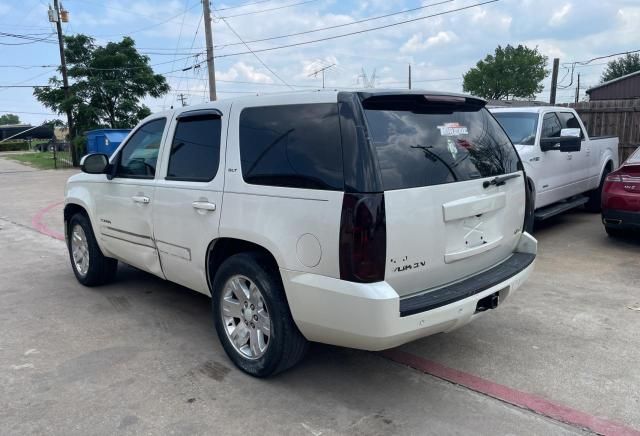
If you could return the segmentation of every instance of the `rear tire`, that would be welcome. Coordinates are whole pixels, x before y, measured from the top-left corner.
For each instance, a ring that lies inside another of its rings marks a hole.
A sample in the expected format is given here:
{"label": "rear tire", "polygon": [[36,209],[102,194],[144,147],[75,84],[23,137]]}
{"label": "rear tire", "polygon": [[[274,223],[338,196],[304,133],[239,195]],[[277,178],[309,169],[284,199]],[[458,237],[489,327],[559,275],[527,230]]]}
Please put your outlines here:
{"label": "rear tire", "polygon": [[627,232],[623,229],[618,228],[614,228],[605,226],[605,230],[609,237],[614,238],[622,238],[626,236],[627,236]]}
{"label": "rear tire", "polygon": [[611,167],[607,166],[604,171],[601,178],[598,188],[589,192],[588,194],[589,200],[585,205],[585,209],[590,212],[596,213],[601,211],[601,204],[602,192],[605,180],[608,175],[611,171]]}
{"label": "rear tire", "polygon": [[99,247],[95,238],[89,219],[82,213],[76,213],[70,220],[68,226],[68,239],[67,243],[72,269],[78,281],[82,284],[89,287],[103,285],[113,280],[116,276],[118,260],[104,256]]}
{"label": "rear tire", "polygon": [[[293,321],[286,299],[283,286],[277,268],[270,267],[270,259],[257,252],[246,252],[231,256],[219,267],[213,283],[212,298],[213,319],[218,336],[228,356],[239,369],[255,377],[267,377],[288,369],[298,363],[304,356],[308,348],[308,342],[302,335]],[[260,325],[266,326],[261,329]]]}

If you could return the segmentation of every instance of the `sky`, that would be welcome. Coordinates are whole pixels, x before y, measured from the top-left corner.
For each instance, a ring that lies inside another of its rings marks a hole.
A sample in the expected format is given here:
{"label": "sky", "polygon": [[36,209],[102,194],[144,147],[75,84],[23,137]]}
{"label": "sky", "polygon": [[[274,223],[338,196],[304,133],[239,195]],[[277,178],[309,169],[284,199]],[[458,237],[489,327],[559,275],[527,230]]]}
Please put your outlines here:
{"label": "sky", "polygon": [[[215,64],[218,98],[223,99],[245,95],[317,88],[322,87],[322,75],[313,73],[326,66],[325,86],[329,88],[396,88],[407,87],[408,66],[412,65],[413,87],[430,90],[462,92],[462,75],[498,46],[523,44],[549,57],[549,71],[554,57],[560,58],[558,103],[574,101],[577,73],[581,73],[581,99],[586,88],[597,84],[609,58],[578,66],[572,76],[569,64],[615,53],[640,49],[640,0],[501,0],[477,6],[482,0],[361,0],[213,0],[212,5]],[[70,21],[62,25],[64,34],[83,33],[94,37],[98,44],[121,40],[124,35],[132,36],[140,52],[149,56],[154,71],[165,75],[173,90],[163,98],[144,100],[153,112],[180,105],[180,93],[188,105],[208,101],[206,64],[192,68],[206,59],[201,0],[66,0],[61,3],[70,14]],[[46,84],[60,62],[54,26],[47,20],[47,0],[0,0],[0,74],[0,113],[16,112],[25,123],[38,124],[48,119],[65,117],[52,113],[35,99],[29,86]],[[6,33],[25,34],[45,40],[36,42],[8,37]],[[545,88],[536,99],[549,100],[550,74],[544,82]],[[264,41],[257,40],[313,30],[319,31]],[[348,34],[361,33],[304,44],[311,41]],[[27,86],[20,88],[2,88],[3,84]],[[294,44],[289,47],[264,50]]]}

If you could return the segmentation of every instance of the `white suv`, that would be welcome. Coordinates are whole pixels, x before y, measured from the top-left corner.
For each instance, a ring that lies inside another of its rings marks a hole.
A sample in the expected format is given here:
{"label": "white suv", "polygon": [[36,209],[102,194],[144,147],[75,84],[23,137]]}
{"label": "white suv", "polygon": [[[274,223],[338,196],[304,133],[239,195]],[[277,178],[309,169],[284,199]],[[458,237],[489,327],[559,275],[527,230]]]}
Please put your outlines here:
{"label": "white suv", "polygon": [[117,260],[211,296],[216,330],[229,357],[241,369],[254,376],[267,376],[291,367],[303,357],[308,340],[369,350],[390,348],[421,337],[458,328],[486,310],[494,308],[525,281],[533,268],[537,241],[523,230],[525,216],[532,213],[532,199],[527,200],[522,163],[507,136],[479,99],[462,95],[377,90],[369,92],[311,92],[251,97],[220,101],[154,114],[140,123],[110,158],[97,153],[83,158],[82,173],[70,178],[66,187],[65,228],[73,272],[81,283],[90,286],[106,283],[116,275]]}

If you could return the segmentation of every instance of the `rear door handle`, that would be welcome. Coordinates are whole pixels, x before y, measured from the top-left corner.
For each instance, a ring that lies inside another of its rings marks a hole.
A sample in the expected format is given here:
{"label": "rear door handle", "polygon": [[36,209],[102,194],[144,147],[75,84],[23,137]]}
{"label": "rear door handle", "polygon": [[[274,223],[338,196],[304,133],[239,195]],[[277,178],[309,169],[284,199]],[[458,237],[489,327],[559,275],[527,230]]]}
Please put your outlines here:
{"label": "rear door handle", "polygon": [[145,196],[132,196],[132,200],[137,203],[148,204],[150,203],[150,198]]}
{"label": "rear door handle", "polygon": [[567,155],[567,160],[572,160],[572,155],[570,154]]}
{"label": "rear door handle", "polygon": [[192,206],[196,209],[210,211],[215,211],[216,209],[216,204],[205,201],[193,201]]}

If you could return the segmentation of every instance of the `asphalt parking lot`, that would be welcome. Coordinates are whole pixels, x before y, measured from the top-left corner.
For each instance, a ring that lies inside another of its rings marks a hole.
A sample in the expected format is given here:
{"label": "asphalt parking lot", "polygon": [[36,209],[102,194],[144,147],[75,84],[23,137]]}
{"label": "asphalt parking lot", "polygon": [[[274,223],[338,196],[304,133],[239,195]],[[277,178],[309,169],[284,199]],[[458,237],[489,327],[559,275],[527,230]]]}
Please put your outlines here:
{"label": "asphalt parking lot", "polygon": [[300,366],[269,380],[253,379],[236,370],[223,352],[211,323],[208,298],[123,265],[115,283],[101,288],[84,288],[75,281],[62,240],[62,203],[64,182],[73,170],[40,171],[0,158],[0,409],[0,434],[293,434],[580,434],[594,432],[609,434],[640,434],[640,310],[640,270],[640,240],[614,240],[607,237],[597,215],[579,211],[556,217],[538,228],[539,254],[533,277],[502,306],[460,330],[419,340],[391,353],[373,353],[316,345]]}

